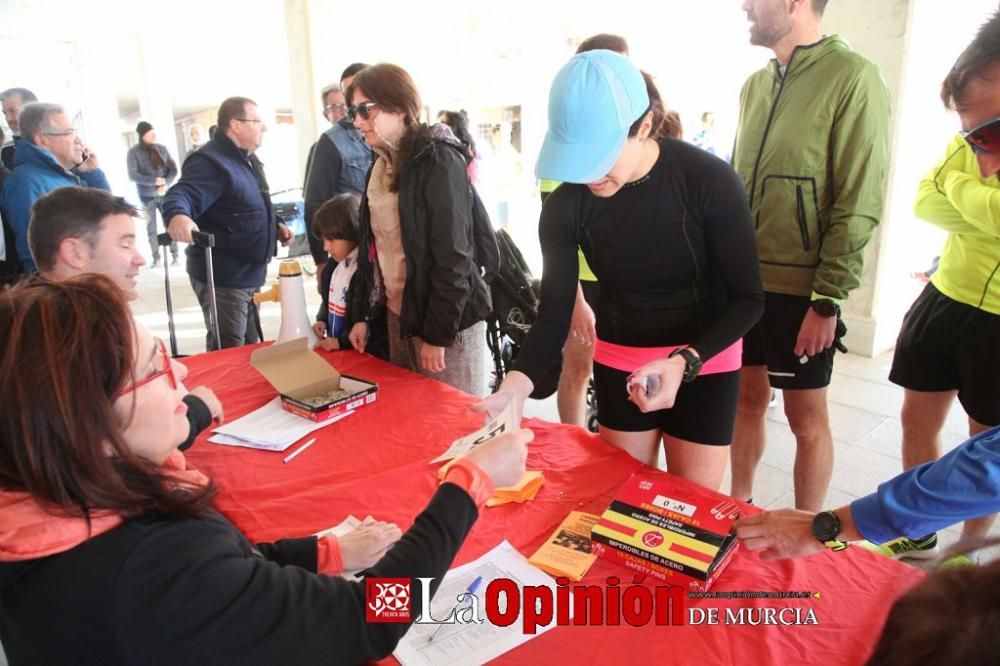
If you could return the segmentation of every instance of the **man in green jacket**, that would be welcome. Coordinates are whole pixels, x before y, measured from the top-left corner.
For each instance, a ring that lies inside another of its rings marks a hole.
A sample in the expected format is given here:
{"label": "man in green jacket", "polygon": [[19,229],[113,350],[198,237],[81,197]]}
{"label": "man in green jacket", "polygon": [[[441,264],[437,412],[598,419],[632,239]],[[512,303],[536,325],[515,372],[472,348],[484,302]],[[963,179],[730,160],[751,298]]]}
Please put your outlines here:
{"label": "man in green jacket", "polygon": [[832,473],[833,450],[825,392],[830,380],[841,302],[861,283],[863,251],[882,215],[882,192],[888,160],[889,93],[875,65],[853,51],[840,36],[823,36],[820,23],[827,0],[745,0],[751,43],[770,48],[777,56],[743,85],[733,164],[747,188],[755,228],[766,300],[763,318],[745,337],[741,394],[732,450],[734,498],[745,500],[752,497],[753,477],[765,445],[765,418],[771,387],[783,389],[785,409],[797,446],[794,474],[796,508],[820,511]]}

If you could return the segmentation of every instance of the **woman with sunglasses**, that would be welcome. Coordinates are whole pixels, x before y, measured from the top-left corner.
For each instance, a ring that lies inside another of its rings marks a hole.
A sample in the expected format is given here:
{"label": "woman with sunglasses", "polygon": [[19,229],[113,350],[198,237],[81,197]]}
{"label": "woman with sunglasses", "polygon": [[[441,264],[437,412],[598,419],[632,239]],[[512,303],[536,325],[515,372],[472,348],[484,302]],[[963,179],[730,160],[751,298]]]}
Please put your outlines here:
{"label": "woman with sunglasses", "polygon": [[[487,218],[467,176],[465,150],[444,125],[429,126],[420,122],[422,102],[411,76],[399,66],[382,63],[360,71],[346,90],[350,116],[377,156],[369,173],[361,204],[359,268],[376,299],[385,299],[391,362],[436,378],[475,396],[485,393],[486,343],[486,318],[492,307],[481,267],[497,255],[495,240]],[[364,339],[351,337],[356,350],[364,347]]]}
{"label": "woman with sunglasses", "polygon": [[[1000,12],[996,13],[982,28],[951,69],[942,85],[942,99],[946,107],[957,111],[963,130],[951,139],[941,160],[920,183],[915,211],[919,217],[948,232],[937,271],[907,313],[898,338],[889,379],[905,389],[901,418],[903,429],[902,459],[905,470],[940,457],[940,435],[956,394],[968,417],[970,437],[1000,423],[1000,184]],[[884,545],[888,554],[899,557],[933,557],[936,552],[936,533],[914,539],[900,538]],[[966,536],[984,536],[994,520],[992,516],[964,523]]]}
{"label": "woman with sunglasses", "polygon": [[738,400],[742,335],[757,321],[764,307],[755,243],[745,190],[734,170],[717,158],[681,140],[654,137],[652,97],[640,71],[623,56],[603,49],[577,54],[554,78],[549,97],[549,127],[536,168],[536,176],[565,182],[545,200],[538,229],[544,262],[539,315],[501,389],[478,406],[493,416],[513,400],[522,402],[567,337],[577,289],[579,246],[602,288],[595,311],[594,380],[601,437],[645,463],[656,466],[662,440],[669,471],[713,489],[718,488],[727,462]]}
{"label": "woman with sunglasses", "polygon": [[[104,276],[88,275],[57,283],[42,280],[11,287],[0,294],[0,337],[4,342],[0,364],[0,518],[0,636],[11,664],[286,664],[359,663],[388,655],[408,628],[408,623],[365,623],[365,585],[324,572],[368,567],[371,576],[402,577],[431,576],[440,581],[494,486],[510,485],[522,476],[529,431],[506,434],[476,449],[450,473],[405,535],[386,523],[369,526],[388,550],[378,557],[359,560],[346,543],[308,537],[253,545],[211,505],[216,489],[205,475],[187,468],[177,446],[189,432],[183,399],[184,366],[169,358],[162,342],[133,320],[118,288]],[[411,586],[413,609],[421,605],[419,586]]]}

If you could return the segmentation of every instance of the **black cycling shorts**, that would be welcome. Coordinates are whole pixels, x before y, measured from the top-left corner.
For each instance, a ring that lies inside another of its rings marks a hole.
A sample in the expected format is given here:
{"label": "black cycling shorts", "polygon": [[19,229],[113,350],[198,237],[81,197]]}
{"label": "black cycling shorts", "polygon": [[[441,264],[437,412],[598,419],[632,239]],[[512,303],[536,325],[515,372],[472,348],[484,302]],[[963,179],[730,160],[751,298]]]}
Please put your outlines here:
{"label": "black cycling shorts", "polygon": [[833,346],[815,356],[802,358],[795,355],[794,350],[802,322],[810,306],[811,298],[802,296],[795,296],[766,292],[764,314],[743,338],[743,366],[766,366],[770,385],[779,389],[816,389],[828,386],[831,380],[835,350]]}
{"label": "black cycling shorts", "polygon": [[960,403],[971,418],[986,426],[1000,425],[1000,316],[948,298],[929,283],[907,312],[897,341],[889,378],[894,383],[908,389],[929,392],[957,390]]}

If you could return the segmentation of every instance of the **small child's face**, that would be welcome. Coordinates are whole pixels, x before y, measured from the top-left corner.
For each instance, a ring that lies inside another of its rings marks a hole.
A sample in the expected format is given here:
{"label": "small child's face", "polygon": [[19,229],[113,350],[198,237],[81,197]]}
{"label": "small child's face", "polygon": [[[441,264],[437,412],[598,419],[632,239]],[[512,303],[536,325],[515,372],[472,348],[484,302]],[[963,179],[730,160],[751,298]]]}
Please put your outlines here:
{"label": "small child's face", "polygon": [[349,240],[337,239],[324,239],[323,246],[325,251],[327,251],[336,262],[341,263],[354,249],[357,244]]}

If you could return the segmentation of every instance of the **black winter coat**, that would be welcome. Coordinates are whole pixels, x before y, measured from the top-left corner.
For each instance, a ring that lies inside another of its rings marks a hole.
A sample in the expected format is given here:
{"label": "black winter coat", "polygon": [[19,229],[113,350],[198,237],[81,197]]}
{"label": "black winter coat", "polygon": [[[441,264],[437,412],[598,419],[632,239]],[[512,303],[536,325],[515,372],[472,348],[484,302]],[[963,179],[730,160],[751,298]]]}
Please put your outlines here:
{"label": "black winter coat", "polygon": [[[399,214],[403,248],[406,261],[406,280],[402,297],[400,327],[403,338],[417,336],[429,345],[450,347],[459,332],[487,318],[491,309],[489,291],[476,257],[475,223],[473,217],[474,195],[466,170],[466,161],[461,148],[447,141],[428,137],[415,148],[413,157],[401,168],[399,190]],[[371,169],[366,180],[366,192],[361,201],[359,268],[367,292],[371,292],[376,267],[369,258],[369,249],[373,242],[367,192]]]}
{"label": "black winter coat", "polygon": [[[365,583],[317,574],[316,536],[252,546],[233,524],[214,511],[204,519],[174,519],[152,516],[132,519],[65,552],[30,561],[0,563],[0,637],[11,664],[104,664],[153,664],[271,665],[353,664],[388,656],[409,627],[409,623],[366,623]],[[479,513],[468,493],[452,483],[442,484],[401,540],[367,573],[374,577],[433,577],[433,595]],[[411,585],[411,609],[422,608],[420,585]]]}

